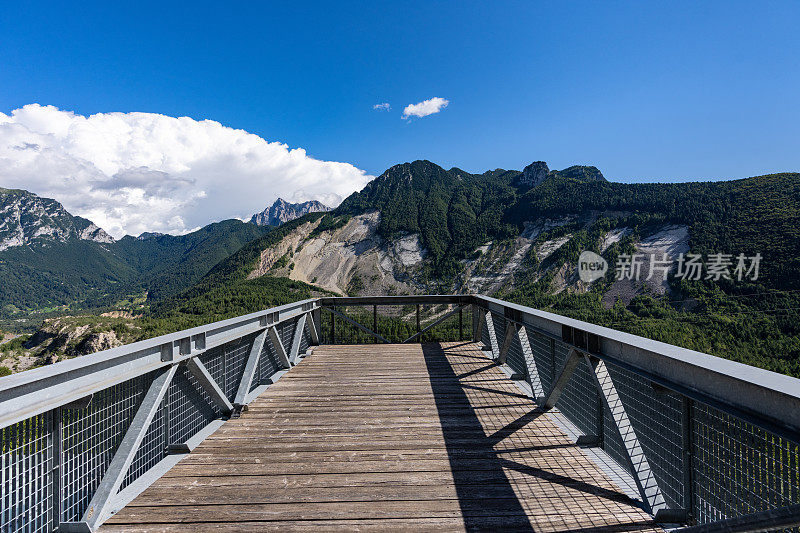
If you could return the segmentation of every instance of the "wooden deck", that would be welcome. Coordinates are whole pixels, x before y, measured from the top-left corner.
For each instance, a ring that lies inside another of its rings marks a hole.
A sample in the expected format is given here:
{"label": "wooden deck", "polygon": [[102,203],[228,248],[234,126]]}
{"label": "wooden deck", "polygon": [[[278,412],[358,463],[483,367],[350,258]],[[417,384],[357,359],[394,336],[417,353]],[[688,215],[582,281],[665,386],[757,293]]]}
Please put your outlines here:
{"label": "wooden deck", "polygon": [[648,515],[630,501],[617,487],[481,353],[474,343],[412,345],[321,346],[251,404],[241,418],[230,421],[102,527],[101,532],[160,531],[430,530],[625,531],[658,531]]}

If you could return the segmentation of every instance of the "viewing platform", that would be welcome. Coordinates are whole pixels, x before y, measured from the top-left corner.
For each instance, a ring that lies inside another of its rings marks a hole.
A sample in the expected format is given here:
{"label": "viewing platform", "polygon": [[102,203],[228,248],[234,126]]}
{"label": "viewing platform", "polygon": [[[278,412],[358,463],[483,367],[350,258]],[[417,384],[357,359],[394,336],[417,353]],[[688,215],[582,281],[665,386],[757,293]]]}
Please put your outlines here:
{"label": "viewing platform", "polygon": [[105,524],[99,531],[178,531],[190,524],[193,531],[282,531],[330,529],[382,529],[389,530],[528,529],[539,531],[588,531],[602,526],[611,531],[655,531],[652,518],[627,496],[479,350],[475,343],[447,343],[338,346],[321,346],[253,402],[239,420],[231,420]]}
{"label": "viewing platform", "polygon": [[786,529],[800,526],[800,380],[484,296],[456,295],[311,299],[144,341],[0,379],[1,464],[0,531],[114,532],[355,530],[652,531],[756,531]]}

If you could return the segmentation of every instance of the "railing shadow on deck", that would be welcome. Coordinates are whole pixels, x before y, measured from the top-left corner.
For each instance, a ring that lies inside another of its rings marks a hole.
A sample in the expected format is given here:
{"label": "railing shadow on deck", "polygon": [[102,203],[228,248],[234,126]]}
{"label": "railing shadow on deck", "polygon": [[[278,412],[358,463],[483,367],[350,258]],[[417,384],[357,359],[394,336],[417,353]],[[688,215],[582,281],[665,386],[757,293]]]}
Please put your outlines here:
{"label": "railing shadow on deck", "polygon": [[[503,468],[503,462],[495,455],[493,443],[485,435],[484,429],[469,399],[461,386],[460,378],[453,369],[445,353],[445,349],[438,343],[422,343],[422,349],[443,434],[458,499],[466,529],[472,531],[484,528],[487,509],[501,512],[508,526],[516,529],[533,531],[526,512]],[[492,498],[476,496],[475,469],[483,471],[481,485],[484,490],[490,485],[492,493]],[[470,455],[464,455],[465,439],[469,440]],[[457,411],[461,416],[454,420],[449,414]],[[476,469],[476,462],[480,463]]]}

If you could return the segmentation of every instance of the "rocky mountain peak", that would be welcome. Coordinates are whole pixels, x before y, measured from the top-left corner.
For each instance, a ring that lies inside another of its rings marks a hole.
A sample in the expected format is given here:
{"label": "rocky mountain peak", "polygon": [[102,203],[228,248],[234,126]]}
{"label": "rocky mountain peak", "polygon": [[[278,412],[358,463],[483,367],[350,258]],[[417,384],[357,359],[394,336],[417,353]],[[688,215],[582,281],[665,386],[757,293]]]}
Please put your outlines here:
{"label": "rocky mountain peak", "polygon": [[59,202],[48,198],[43,198],[24,190],[0,188],[0,250],[21,246],[54,242],[66,242],[70,240],[85,240],[103,243],[111,243],[115,240],[102,229],[87,219],[71,215]]}
{"label": "rocky mountain peak", "polygon": [[538,185],[548,177],[550,171],[545,161],[537,161],[530,164],[524,168],[522,174],[515,179],[515,184],[519,186],[533,187]]}
{"label": "rocky mountain peak", "polygon": [[323,204],[314,200],[301,203],[293,203],[287,202],[279,197],[270,207],[261,212],[256,214],[251,218],[250,222],[256,225],[263,226],[277,226],[305,215],[309,213],[324,212],[332,210]]}

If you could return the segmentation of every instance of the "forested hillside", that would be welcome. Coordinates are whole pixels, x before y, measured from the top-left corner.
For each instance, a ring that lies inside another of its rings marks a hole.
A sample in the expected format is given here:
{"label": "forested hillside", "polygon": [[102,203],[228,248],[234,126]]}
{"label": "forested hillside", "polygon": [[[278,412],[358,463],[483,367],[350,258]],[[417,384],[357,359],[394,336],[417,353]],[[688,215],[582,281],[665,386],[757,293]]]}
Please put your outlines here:
{"label": "forested hillside", "polygon": [[[554,172],[538,161],[519,171],[495,170],[480,174],[444,169],[426,160],[394,166],[328,214],[312,213],[259,236],[257,227],[230,220],[183,237],[124,238],[113,246],[135,262],[113,263],[115,255],[102,255],[94,272],[115,287],[136,287],[153,295],[148,313],[135,321],[140,339],[333,291],[350,294],[475,291],[800,377],[800,174],[785,173],[724,182],[664,184],[627,184],[608,182],[594,166],[576,166]],[[665,252],[700,254],[706,268],[711,253],[761,255],[759,276],[686,279],[672,273],[662,283],[618,280],[615,265],[624,254],[646,255]],[[588,284],[577,278],[577,260],[583,250],[603,256],[610,266],[605,277]],[[73,258],[76,266],[91,255]],[[339,276],[334,284],[323,273]],[[74,294],[64,289],[64,302]],[[137,279],[137,272],[151,273]]]}
{"label": "forested hillside", "polygon": [[[800,174],[778,174],[717,183],[627,184],[607,182],[595,167],[576,167],[552,172],[541,162],[520,171],[497,170],[472,175],[458,169],[445,170],[425,160],[394,166],[321,220],[317,227],[297,248],[303,247],[318,235],[332,232],[368,212],[380,212],[377,234],[390,245],[405,235],[418,235],[427,257],[411,275],[422,291],[481,290],[517,302],[794,375],[800,375],[800,332],[797,324],[800,305]],[[757,280],[690,280],[671,278],[661,293],[642,283],[628,297],[609,301],[616,283],[614,264],[619,254],[637,252],[639,244],[665,228],[687,228],[686,248],[705,257],[712,253],[762,255],[760,275]],[[280,242],[300,224],[315,219],[306,217],[249,245],[216,267],[194,287],[166,301],[157,311],[159,317],[220,317],[254,309],[255,302],[271,301],[268,295],[279,287],[274,277],[296,275],[285,267],[248,281],[247,274],[256,268],[260,252]],[[588,286],[576,280],[575,265],[582,250],[596,251],[612,265],[605,278]],[[512,277],[495,285],[472,281],[490,278],[513,263]],[[353,294],[369,293],[370,277],[348,284]],[[525,234],[530,245],[516,245]]]}
{"label": "forested hillside", "polygon": [[334,214],[354,214],[373,209],[381,211],[380,234],[389,240],[403,233],[419,233],[431,257],[436,277],[453,276],[458,270],[458,261],[467,257],[486,241],[513,238],[523,230],[525,222],[541,218],[596,212],[617,211],[640,217],[640,222],[653,221],[689,224],[693,250],[699,253],[760,253],[765,257],[763,277],[773,287],[800,288],[800,279],[791,273],[800,272],[800,174],[787,173],[723,182],[663,184],[628,184],[606,182],[595,167],[576,167],[550,172],[536,185],[520,180],[521,172],[500,169],[482,174],[470,174],[455,168],[447,171],[427,160],[394,166],[344,202]]}

